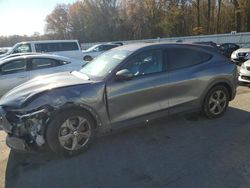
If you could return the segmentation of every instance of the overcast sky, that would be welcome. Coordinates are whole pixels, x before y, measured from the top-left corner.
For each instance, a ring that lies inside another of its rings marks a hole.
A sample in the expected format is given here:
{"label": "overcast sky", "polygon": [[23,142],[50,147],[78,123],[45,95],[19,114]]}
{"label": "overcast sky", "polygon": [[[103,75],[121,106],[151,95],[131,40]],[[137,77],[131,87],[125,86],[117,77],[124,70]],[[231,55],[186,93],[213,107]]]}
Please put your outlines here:
{"label": "overcast sky", "polygon": [[44,31],[45,21],[46,15],[48,15],[58,3],[72,3],[77,0],[0,0],[0,36],[3,35],[31,35],[35,32],[38,32],[43,35]]}

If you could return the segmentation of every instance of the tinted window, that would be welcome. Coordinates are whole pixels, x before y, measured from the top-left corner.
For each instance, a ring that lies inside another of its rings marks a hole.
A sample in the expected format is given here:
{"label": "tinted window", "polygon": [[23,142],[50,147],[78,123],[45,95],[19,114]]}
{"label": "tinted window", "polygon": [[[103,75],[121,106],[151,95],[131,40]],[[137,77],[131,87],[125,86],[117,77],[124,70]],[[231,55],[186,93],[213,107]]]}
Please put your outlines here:
{"label": "tinted window", "polygon": [[167,50],[168,68],[166,69],[171,70],[178,69],[187,67],[191,66],[207,61],[211,58],[211,55],[203,52],[185,48],[173,48]]}
{"label": "tinted window", "polygon": [[133,57],[122,69],[127,69],[132,72],[134,76],[140,76],[149,74],[154,73],[162,72],[163,71],[162,54],[161,50],[149,50],[151,51],[146,51],[139,54]]}
{"label": "tinted window", "polygon": [[104,51],[104,46],[102,45],[98,46],[92,51],[99,52]]}
{"label": "tinted window", "polygon": [[60,65],[61,64],[57,61],[52,59],[42,58],[35,58],[31,60],[31,69],[34,70],[46,68],[52,67]]}
{"label": "tinted window", "polygon": [[118,46],[114,45],[105,45],[104,48],[104,50],[109,50]]}
{"label": "tinted window", "polygon": [[60,51],[72,51],[79,50],[78,47],[77,43],[75,42],[61,42],[63,43],[59,43],[59,47]]}
{"label": "tinted window", "polygon": [[230,43],[229,48],[237,48],[237,45],[233,44],[231,44]]}
{"label": "tinted window", "polygon": [[225,44],[224,44],[219,47],[219,48],[223,50],[227,50],[229,47],[229,45]]}
{"label": "tinted window", "polygon": [[47,52],[64,51],[72,51],[79,50],[78,47],[77,43],[75,42],[62,42],[60,43],[43,43],[35,44],[36,52]]}
{"label": "tinted window", "polygon": [[15,49],[13,53],[24,53],[31,52],[31,48],[30,44],[22,44],[20,45]]}
{"label": "tinted window", "polygon": [[1,72],[4,74],[8,74],[12,73],[21,72],[26,70],[26,60],[22,59],[24,60],[17,60],[9,62],[5,64],[1,67]]}

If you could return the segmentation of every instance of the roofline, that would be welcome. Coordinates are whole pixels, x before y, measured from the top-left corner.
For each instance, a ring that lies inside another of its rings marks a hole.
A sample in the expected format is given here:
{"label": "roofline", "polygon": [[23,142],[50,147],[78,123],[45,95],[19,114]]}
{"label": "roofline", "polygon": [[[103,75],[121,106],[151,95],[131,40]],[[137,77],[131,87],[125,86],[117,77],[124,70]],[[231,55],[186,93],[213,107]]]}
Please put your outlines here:
{"label": "roofline", "polygon": [[37,41],[24,41],[16,43],[17,44],[33,43],[53,43],[56,42],[54,43],[65,42],[78,42],[78,40],[37,40],[39,41],[35,40]]}
{"label": "roofline", "polygon": [[22,55],[8,58],[4,59],[3,58],[2,62],[0,58],[0,65],[12,60],[21,59],[19,58],[25,59],[29,57],[36,57],[47,58],[45,57],[50,58],[52,58],[64,60],[74,60],[73,58],[69,58],[69,57],[62,56],[51,54],[28,54],[26,55]]}

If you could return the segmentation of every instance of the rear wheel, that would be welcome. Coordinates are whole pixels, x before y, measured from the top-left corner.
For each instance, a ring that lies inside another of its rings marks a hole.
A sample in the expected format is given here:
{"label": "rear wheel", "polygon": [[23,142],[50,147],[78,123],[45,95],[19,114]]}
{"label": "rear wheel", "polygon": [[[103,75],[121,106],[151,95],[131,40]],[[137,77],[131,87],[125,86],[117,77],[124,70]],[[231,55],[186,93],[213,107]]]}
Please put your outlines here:
{"label": "rear wheel", "polygon": [[225,112],[228,106],[229,100],[229,93],[227,88],[223,86],[216,86],[210,90],[207,95],[204,101],[203,108],[203,112],[207,118],[217,118],[222,116]]}
{"label": "rear wheel", "polygon": [[51,150],[59,154],[73,155],[81,152],[86,149],[94,136],[95,125],[92,117],[83,111],[79,110],[70,110],[68,111],[64,111],[56,116],[55,118],[48,126],[46,134],[47,142]]}
{"label": "rear wheel", "polygon": [[86,61],[92,61],[94,59],[90,56],[85,56],[84,59]]}

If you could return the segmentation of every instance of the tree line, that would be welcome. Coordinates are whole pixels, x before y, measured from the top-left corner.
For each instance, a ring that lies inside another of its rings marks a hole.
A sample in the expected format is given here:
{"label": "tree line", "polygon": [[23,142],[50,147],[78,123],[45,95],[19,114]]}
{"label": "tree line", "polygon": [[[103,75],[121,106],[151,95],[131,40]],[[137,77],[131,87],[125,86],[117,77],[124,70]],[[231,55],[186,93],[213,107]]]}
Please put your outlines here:
{"label": "tree line", "polygon": [[81,42],[96,42],[115,41],[139,39],[185,36],[192,35],[228,33],[232,31],[243,32],[250,31],[250,0],[79,0],[71,4],[58,4],[50,14],[46,16],[45,35],[36,34],[30,37],[24,36],[18,36],[0,37],[0,46],[12,45],[18,41],[27,40],[56,39],[77,39]]}

